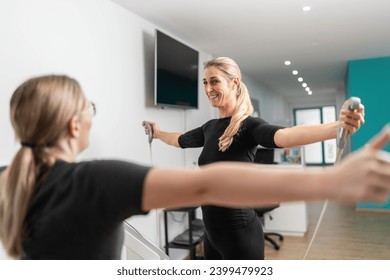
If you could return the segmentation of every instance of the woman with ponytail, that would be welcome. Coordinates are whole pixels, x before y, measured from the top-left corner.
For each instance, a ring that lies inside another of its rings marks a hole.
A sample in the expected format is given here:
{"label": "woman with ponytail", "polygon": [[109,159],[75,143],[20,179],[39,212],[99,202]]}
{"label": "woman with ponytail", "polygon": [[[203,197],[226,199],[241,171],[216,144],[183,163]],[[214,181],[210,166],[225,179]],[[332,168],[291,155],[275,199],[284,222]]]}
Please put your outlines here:
{"label": "woman with ponytail", "polygon": [[[9,257],[21,259],[120,259],[123,240],[123,221],[133,215],[146,214],[150,209],[180,207],[196,205],[213,205],[231,207],[236,209],[214,207],[213,211],[237,215],[240,206],[257,207],[277,201],[288,201],[330,199],[349,202],[366,201],[384,202],[390,193],[390,165],[389,154],[379,151],[390,139],[389,129],[383,132],[369,147],[350,157],[335,168],[311,172],[276,170],[271,171],[251,164],[239,163],[213,163],[198,170],[188,169],[151,168],[124,161],[108,160],[77,161],[78,155],[88,147],[90,131],[96,110],[95,105],[87,100],[77,81],[66,76],[51,75],[32,78],[20,85],[12,95],[10,106],[11,121],[17,139],[21,146],[7,168],[0,167],[0,239]],[[215,139],[216,150],[224,155],[236,151],[241,141],[248,137],[245,129],[249,117],[245,118],[248,110],[235,110],[235,120],[242,123],[235,134],[237,126],[233,125],[226,141],[222,138],[221,149]],[[214,79],[224,79],[222,75],[214,73],[213,78],[205,77],[206,89],[210,83],[217,89]],[[233,84],[223,80],[223,86],[238,87],[239,79],[233,78]],[[201,142],[195,135],[194,142],[184,136],[188,146]],[[219,126],[219,120],[209,122],[211,127]],[[207,91],[211,95],[217,95],[222,91]],[[222,216],[225,221],[231,221],[231,216]],[[245,207],[239,214],[246,217]],[[227,116],[221,123],[229,123]],[[229,135],[233,135],[233,141],[229,141]],[[251,120],[251,125],[256,125],[256,121]],[[237,229],[241,229],[241,224],[236,224]]]}
{"label": "woman with ponytail", "polygon": [[[339,127],[343,127],[351,134],[356,132],[364,122],[364,108],[362,104],[355,113],[343,108],[340,113],[340,120],[333,123],[318,125],[298,126],[287,128],[271,125],[262,119],[250,116],[253,111],[248,90],[242,80],[240,69],[232,59],[225,57],[218,57],[204,63],[204,75],[203,82],[205,91],[211,105],[219,110],[219,118],[210,120],[200,127],[184,133],[162,131],[156,123],[151,122],[154,137],[172,146],[184,148],[203,147],[198,162],[199,166],[221,161],[227,161],[254,162],[255,155],[258,145],[270,148],[292,147],[299,146],[335,138]],[[264,259],[264,244],[262,227],[253,209],[249,208],[227,208],[211,206],[202,206],[203,219],[205,224],[205,232],[204,251],[206,259]],[[150,133],[145,126],[145,134]],[[241,184],[237,184],[237,189],[241,188]]]}

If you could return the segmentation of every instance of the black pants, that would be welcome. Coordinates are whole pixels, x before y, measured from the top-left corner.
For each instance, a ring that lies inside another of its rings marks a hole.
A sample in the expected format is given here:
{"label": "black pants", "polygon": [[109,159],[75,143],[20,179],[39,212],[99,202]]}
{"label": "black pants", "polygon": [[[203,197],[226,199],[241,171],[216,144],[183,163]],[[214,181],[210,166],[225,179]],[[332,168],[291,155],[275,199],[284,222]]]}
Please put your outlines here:
{"label": "black pants", "polygon": [[260,221],[257,217],[248,224],[240,228],[229,229],[217,227],[206,227],[204,242],[204,251],[205,259],[212,260],[264,260],[264,234]]}

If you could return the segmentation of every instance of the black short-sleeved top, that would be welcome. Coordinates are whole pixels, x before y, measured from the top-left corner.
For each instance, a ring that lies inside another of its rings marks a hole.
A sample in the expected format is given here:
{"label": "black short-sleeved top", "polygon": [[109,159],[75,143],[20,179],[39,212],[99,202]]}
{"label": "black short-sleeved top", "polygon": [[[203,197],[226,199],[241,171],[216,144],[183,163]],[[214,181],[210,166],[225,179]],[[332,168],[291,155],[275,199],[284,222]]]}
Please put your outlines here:
{"label": "black short-sleeved top", "polygon": [[23,242],[23,247],[25,254],[24,259],[120,259],[123,240],[123,232],[122,221],[131,216],[145,213],[142,209],[142,199],[144,179],[150,168],[122,161],[104,160],[75,163],[70,163],[62,161],[57,161],[52,170],[42,185],[38,187],[32,199],[31,205],[25,220],[25,236]]}
{"label": "black short-sleeved top", "polygon": [[[243,122],[229,149],[225,152],[219,151],[219,138],[224,132],[230,123],[231,117],[214,119],[207,122],[202,126],[182,134],[179,138],[179,143],[180,147],[184,148],[203,147],[202,151],[197,162],[200,166],[215,162],[222,161],[254,162],[257,146],[259,145],[270,148],[278,148],[274,141],[274,136],[277,130],[283,127],[271,125],[259,118],[249,117]],[[254,209],[248,208],[234,209],[221,207],[209,206],[202,206],[204,223],[208,227],[219,227],[239,228],[252,221],[255,217]]]}

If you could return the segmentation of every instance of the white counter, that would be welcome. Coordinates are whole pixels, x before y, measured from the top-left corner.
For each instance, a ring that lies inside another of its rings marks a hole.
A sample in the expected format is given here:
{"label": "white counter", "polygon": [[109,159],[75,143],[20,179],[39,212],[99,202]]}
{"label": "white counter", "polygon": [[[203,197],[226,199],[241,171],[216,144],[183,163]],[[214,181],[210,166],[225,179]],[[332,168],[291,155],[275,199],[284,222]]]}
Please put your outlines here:
{"label": "white counter", "polygon": [[[307,207],[305,202],[301,201],[302,202],[297,202],[281,203],[279,207],[269,212],[264,215],[264,232],[277,232],[289,236],[304,236],[307,230],[308,226],[308,220]],[[286,165],[282,164],[277,165],[267,166],[268,167],[280,169],[303,169],[303,165],[288,164]]]}

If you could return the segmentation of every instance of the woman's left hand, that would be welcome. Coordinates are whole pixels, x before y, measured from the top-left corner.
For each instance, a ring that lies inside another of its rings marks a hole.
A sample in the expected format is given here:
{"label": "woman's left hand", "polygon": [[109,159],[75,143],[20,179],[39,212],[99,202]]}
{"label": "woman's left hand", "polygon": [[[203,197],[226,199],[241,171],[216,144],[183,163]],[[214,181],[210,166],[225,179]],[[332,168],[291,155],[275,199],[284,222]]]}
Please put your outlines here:
{"label": "woman's left hand", "polygon": [[364,105],[360,104],[358,109],[353,111],[347,109],[345,105],[345,103],[340,111],[339,118],[340,126],[344,128],[348,131],[348,135],[354,134],[364,123],[365,122],[364,117]]}

